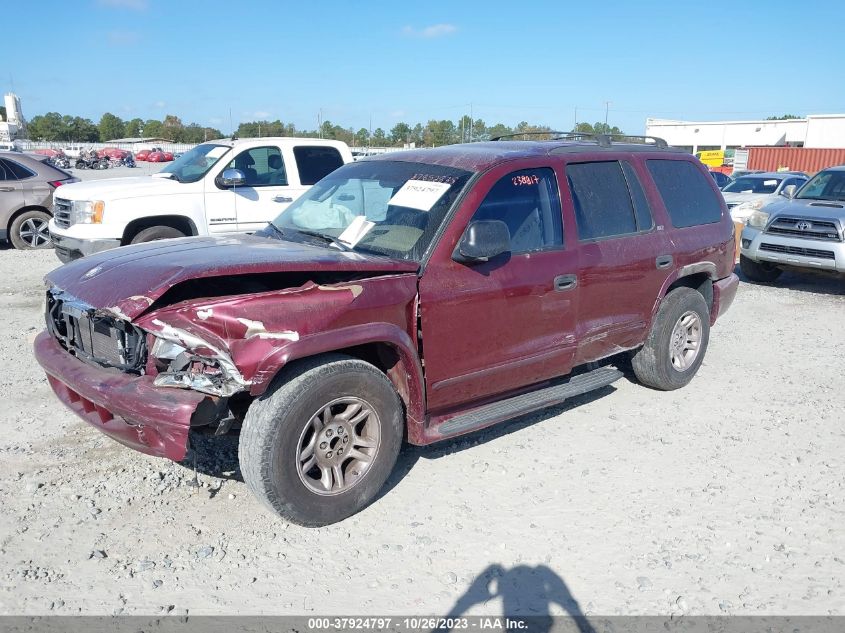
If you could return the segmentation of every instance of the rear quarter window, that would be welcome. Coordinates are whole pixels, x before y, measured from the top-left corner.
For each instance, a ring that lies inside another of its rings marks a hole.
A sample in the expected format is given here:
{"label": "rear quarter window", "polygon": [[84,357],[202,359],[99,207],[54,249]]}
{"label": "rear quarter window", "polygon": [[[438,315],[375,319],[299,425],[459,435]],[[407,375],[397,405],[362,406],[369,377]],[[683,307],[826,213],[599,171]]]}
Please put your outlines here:
{"label": "rear quarter window", "polygon": [[313,185],[327,175],[344,164],[339,151],[335,147],[312,146],[297,146],[293,150],[302,185]]}
{"label": "rear quarter window", "polygon": [[35,172],[15,161],[6,159],[6,164],[7,168],[17,179],[22,180],[36,176]]}
{"label": "rear quarter window", "polygon": [[721,205],[707,175],[698,170],[693,163],[681,160],[652,159],[645,161],[674,227],[681,228],[719,222],[722,215]]}

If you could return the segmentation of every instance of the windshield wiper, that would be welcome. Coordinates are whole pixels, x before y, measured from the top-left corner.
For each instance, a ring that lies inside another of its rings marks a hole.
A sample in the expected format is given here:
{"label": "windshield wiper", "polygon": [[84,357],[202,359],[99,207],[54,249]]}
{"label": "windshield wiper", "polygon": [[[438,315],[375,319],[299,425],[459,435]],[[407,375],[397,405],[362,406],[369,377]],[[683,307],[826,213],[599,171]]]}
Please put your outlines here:
{"label": "windshield wiper", "polygon": [[332,236],[315,231],[297,228],[296,230],[298,233],[313,237],[323,240],[325,243],[334,245],[344,251],[351,252],[355,250],[349,245]]}
{"label": "windshield wiper", "polygon": [[280,238],[284,238],[284,232],[277,226],[273,222],[269,222],[263,229],[261,229],[262,233],[268,229],[272,230]]}

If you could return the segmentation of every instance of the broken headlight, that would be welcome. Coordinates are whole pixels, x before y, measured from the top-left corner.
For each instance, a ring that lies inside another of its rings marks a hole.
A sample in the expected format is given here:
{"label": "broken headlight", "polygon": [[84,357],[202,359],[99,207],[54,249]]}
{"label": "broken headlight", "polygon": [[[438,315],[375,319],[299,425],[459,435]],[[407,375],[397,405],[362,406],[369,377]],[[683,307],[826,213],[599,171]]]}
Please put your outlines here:
{"label": "broken headlight", "polygon": [[189,389],[213,395],[227,397],[243,389],[245,385],[236,368],[227,363],[229,358],[214,358],[198,355],[184,346],[172,340],[153,335],[154,341],[151,348],[151,355],[158,371],[153,384],[159,387],[169,387]]}

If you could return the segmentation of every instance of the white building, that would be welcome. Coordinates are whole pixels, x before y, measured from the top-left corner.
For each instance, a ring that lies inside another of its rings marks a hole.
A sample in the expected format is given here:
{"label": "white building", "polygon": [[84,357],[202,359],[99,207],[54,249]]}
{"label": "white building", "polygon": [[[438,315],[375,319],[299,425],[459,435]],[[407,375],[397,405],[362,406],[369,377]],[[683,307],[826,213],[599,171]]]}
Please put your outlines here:
{"label": "white building", "polygon": [[12,93],[7,93],[4,98],[4,103],[6,110],[6,118],[4,122],[0,117],[0,140],[10,141],[20,136],[24,136],[26,129],[26,123],[21,110],[20,100],[18,96]]}
{"label": "white building", "polygon": [[646,135],[663,138],[671,145],[694,153],[699,151],[733,149],[756,146],[788,146],[822,148],[845,148],[845,114],[818,114],[799,119],[750,121],[706,121],[696,122],[648,118],[646,122]]}

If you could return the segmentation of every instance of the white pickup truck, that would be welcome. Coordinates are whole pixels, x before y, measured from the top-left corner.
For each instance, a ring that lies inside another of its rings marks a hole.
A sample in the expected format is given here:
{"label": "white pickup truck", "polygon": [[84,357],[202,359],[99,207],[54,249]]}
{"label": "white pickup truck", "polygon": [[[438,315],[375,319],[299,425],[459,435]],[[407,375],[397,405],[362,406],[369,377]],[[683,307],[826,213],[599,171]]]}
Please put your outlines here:
{"label": "white pickup truck", "polygon": [[154,175],[82,182],[62,187],[60,195],[54,197],[53,218],[48,225],[57,257],[63,262],[122,245],[193,235],[211,235],[255,231],[262,228],[312,185],[338,167],[353,160],[350,150],[344,142],[307,138],[264,138],[212,141],[199,145]]}

